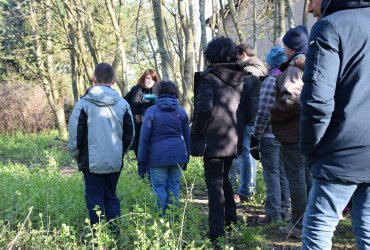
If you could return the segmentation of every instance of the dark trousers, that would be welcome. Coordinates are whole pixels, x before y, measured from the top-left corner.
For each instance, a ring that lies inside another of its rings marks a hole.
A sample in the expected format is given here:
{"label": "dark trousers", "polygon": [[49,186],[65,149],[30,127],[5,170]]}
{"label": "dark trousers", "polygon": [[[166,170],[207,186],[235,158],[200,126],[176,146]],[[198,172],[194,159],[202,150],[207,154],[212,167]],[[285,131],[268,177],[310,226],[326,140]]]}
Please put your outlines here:
{"label": "dark trousers", "polygon": [[209,222],[210,238],[212,241],[217,239],[217,238],[225,235],[224,225],[229,225],[237,222],[236,207],[233,195],[234,197],[233,189],[228,176],[230,167],[232,163],[233,157],[212,158],[208,157],[204,157],[204,162],[205,180],[208,191]]}
{"label": "dark trousers", "polygon": [[116,195],[116,189],[120,174],[120,172],[105,174],[97,174],[84,172],[85,194],[86,202],[89,213],[90,220],[91,224],[97,224],[99,221],[99,217],[97,216],[95,207],[99,205],[99,210],[105,215],[107,222],[115,218],[120,216],[120,204],[119,200]]}

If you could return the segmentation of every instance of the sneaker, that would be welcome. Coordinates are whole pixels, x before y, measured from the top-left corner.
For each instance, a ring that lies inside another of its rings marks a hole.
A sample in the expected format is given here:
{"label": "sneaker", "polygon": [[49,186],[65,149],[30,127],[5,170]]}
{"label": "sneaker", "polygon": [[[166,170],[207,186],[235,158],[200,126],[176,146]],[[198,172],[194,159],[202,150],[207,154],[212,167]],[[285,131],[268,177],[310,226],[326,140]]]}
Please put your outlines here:
{"label": "sneaker", "polygon": [[259,217],[258,216],[256,223],[260,225],[266,225],[272,223],[277,223],[282,221],[283,220],[279,217],[280,218],[272,218],[266,215],[263,216]]}
{"label": "sneaker", "polygon": [[249,202],[250,200],[250,198],[249,197],[245,197],[241,195],[237,194],[234,195],[234,200],[236,203],[240,203]]}
{"label": "sneaker", "polygon": [[286,235],[289,237],[291,237],[301,239],[302,237],[302,230],[296,227],[294,227],[292,223],[290,223],[286,225],[288,226],[280,227],[279,229],[279,233]]}

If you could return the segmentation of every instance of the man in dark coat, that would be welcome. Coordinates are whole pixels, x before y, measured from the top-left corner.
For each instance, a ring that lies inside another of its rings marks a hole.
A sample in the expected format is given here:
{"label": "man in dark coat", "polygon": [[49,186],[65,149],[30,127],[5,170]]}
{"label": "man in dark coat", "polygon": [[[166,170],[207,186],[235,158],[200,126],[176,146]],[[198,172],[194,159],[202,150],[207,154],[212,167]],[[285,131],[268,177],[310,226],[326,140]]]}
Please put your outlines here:
{"label": "man in dark coat", "polygon": [[205,181],[207,186],[209,202],[209,222],[210,238],[212,242],[225,235],[224,227],[237,222],[236,207],[233,196],[233,190],[228,175],[234,156],[241,152],[244,127],[247,121],[245,108],[250,107],[249,103],[243,100],[247,100],[244,85],[244,79],[245,75],[241,66],[235,62],[238,60],[235,44],[228,38],[221,37],[213,39],[209,44],[205,53],[207,60],[210,64],[206,70],[200,74],[200,82],[195,94],[195,105],[194,116],[191,134],[191,149],[192,155],[203,156],[205,176]]}
{"label": "man in dark coat", "polygon": [[339,221],[342,211],[352,196],[352,221],[358,249],[370,249],[370,90],[370,0],[324,0],[321,6],[321,18],[312,29],[303,79],[304,85],[301,95],[301,116],[300,120],[301,136],[300,147],[311,169],[314,180],[303,222],[303,249],[331,249],[333,232]]}

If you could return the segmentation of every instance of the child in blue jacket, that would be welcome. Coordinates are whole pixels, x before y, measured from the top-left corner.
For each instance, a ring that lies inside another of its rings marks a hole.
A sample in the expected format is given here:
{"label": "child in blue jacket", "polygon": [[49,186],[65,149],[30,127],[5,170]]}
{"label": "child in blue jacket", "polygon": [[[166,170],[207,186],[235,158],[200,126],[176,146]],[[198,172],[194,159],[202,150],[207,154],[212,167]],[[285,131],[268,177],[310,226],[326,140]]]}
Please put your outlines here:
{"label": "child in blue jacket", "polygon": [[157,103],[146,111],[140,134],[138,160],[139,164],[146,165],[150,170],[150,177],[154,192],[158,198],[157,203],[158,207],[164,212],[171,203],[177,204],[179,199],[180,181],[183,165],[189,162],[190,142],[190,138],[189,119],[184,109],[179,105],[177,100],[178,94],[178,89],[175,83],[168,81],[161,81],[156,88],[158,96]]}

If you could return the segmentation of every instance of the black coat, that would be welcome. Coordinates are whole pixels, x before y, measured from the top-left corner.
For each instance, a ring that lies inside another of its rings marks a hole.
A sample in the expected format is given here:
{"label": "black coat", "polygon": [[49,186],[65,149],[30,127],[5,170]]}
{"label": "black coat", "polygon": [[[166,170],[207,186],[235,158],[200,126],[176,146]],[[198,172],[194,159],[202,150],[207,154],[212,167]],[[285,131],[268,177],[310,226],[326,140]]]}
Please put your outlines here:
{"label": "black coat", "polygon": [[135,135],[131,148],[137,154],[138,150],[138,146],[141,128],[145,111],[150,107],[154,105],[154,102],[153,102],[143,99],[143,94],[148,94],[152,92],[152,89],[146,89],[142,88],[138,85],[136,85],[125,95],[124,99],[129,103],[132,113],[134,121],[135,127]]}
{"label": "black coat", "polygon": [[220,157],[234,156],[241,152],[242,148],[243,135],[245,125],[251,120],[250,100],[244,84],[244,79],[246,76],[241,66],[237,64],[219,64],[209,66],[208,69],[200,74],[199,86],[195,88],[195,103],[194,116],[191,134],[191,151],[193,156]]}
{"label": "black coat", "polygon": [[337,180],[358,183],[364,182],[370,183],[370,71],[370,1],[339,0],[323,1],[322,8],[322,19],[316,23],[312,29],[310,39],[303,78],[304,84],[301,96],[301,116],[300,120],[301,134],[301,151],[306,156],[314,177],[330,180]]}

